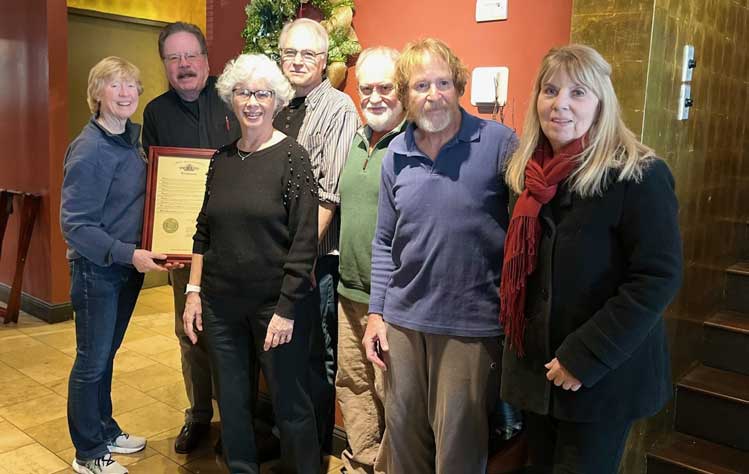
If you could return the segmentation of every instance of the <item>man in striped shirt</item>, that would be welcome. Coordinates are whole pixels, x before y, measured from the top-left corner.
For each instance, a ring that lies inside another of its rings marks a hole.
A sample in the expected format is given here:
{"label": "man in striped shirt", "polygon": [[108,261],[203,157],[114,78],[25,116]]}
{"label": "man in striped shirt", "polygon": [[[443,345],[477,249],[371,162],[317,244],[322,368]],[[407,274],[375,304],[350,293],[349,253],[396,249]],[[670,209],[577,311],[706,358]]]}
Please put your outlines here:
{"label": "man in striped shirt", "polygon": [[277,129],[295,138],[309,153],[313,171],[319,183],[318,256],[315,269],[316,289],[312,298],[318,308],[311,312],[319,319],[313,329],[310,363],[311,372],[310,383],[311,396],[315,405],[320,445],[324,451],[330,452],[334,418],[334,386],[336,367],[337,324],[338,246],[340,224],[337,209],[340,203],[339,178],[354,136],[360,125],[360,120],[352,99],[347,95],[335,89],[324,76],[329,42],[326,30],[316,21],[309,19],[299,19],[286,25],[282,31],[279,40],[282,70],[296,92],[295,97],[289,105],[277,115],[274,124]]}

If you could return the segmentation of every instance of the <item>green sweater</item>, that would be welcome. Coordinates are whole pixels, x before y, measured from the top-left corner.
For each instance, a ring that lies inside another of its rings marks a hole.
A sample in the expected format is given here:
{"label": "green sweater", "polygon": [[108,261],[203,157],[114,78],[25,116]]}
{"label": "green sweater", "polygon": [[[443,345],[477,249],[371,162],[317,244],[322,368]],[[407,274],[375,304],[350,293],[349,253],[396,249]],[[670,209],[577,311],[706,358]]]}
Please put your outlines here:
{"label": "green sweater", "polygon": [[340,235],[340,278],[338,288],[339,294],[353,301],[364,304],[369,304],[372,243],[376,226],[381,165],[382,159],[385,155],[390,141],[405,129],[405,122],[382,137],[375,145],[370,155],[369,146],[372,130],[366,125],[357,131],[339,181],[341,222]]}

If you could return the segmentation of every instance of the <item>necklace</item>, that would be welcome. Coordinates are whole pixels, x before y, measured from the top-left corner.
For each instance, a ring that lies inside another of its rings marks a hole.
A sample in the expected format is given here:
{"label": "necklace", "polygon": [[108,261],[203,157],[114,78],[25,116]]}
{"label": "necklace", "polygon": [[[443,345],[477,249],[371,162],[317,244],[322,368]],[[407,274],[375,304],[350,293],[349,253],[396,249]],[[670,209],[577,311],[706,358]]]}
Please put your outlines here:
{"label": "necklace", "polygon": [[243,161],[247,158],[249,157],[257,151],[257,150],[244,153],[238,148],[237,149],[237,153],[241,160]]}

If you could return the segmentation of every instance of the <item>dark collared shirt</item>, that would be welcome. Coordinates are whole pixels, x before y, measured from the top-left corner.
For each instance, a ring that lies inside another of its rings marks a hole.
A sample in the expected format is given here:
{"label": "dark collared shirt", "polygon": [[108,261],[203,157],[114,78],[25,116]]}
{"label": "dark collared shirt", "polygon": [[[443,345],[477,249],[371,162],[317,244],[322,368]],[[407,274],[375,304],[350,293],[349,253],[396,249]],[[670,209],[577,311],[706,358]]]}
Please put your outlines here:
{"label": "dark collared shirt", "polygon": [[195,102],[190,103],[183,101],[175,91],[171,89],[149,102],[144,111],[144,118],[142,142],[147,154],[150,146],[162,146],[215,149],[228,144],[240,137],[241,132],[235,115],[219,97],[216,88],[216,77],[210,76],[207,80],[206,85]]}

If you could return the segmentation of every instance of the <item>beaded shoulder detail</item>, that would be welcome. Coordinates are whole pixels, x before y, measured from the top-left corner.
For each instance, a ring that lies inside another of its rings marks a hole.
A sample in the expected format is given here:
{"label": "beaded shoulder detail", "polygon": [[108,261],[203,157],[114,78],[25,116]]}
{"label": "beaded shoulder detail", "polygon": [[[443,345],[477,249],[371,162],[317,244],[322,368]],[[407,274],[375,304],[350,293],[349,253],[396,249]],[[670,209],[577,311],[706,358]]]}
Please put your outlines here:
{"label": "beaded shoulder detail", "polygon": [[286,184],[284,188],[283,203],[286,208],[292,201],[298,200],[303,193],[309,193],[316,198],[318,194],[316,181],[313,175],[310,160],[304,148],[292,140],[285,151],[288,167]]}

